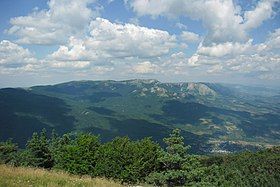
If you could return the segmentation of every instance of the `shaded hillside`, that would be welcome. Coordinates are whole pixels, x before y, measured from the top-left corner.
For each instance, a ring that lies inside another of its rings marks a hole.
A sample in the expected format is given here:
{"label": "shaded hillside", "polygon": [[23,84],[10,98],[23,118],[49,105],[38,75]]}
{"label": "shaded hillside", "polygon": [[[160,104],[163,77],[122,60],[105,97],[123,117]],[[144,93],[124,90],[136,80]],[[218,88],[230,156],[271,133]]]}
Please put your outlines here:
{"label": "shaded hillside", "polygon": [[129,80],[127,81],[81,81],[65,83],[51,86],[37,86],[26,90],[20,89],[0,89],[1,118],[0,135],[1,141],[11,136],[18,142],[22,143],[34,131],[39,131],[44,127],[48,129],[54,128],[60,133],[75,131],[86,131],[102,135],[104,142],[116,136],[128,136],[134,139],[140,139],[150,135],[161,144],[161,139],[171,132],[171,129],[178,128],[182,129],[184,134],[186,143],[192,145],[192,151],[198,153],[222,153],[228,151],[237,151],[243,149],[255,149],[265,146],[279,144],[280,138],[280,117],[278,103],[279,90],[269,90],[267,97],[264,90],[259,96],[257,92],[251,93],[245,88],[240,89],[236,86],[207,83],[162,83],[156,80]]}
{"label": "shaded hillside", "polygon": [[8,89],[1,89],[0,92],[0,134],[1,140],[3,140],[11,137],[22,146],[29,136],[30,137],[32,135],[32,131],[40,131],[44,128],[49,129],[55,128],[59,133],[65,133],[74,130],[73,125],[74,127],[75,117],[68,115],[69,111],[71,110],[69,106],[61,99],[44,95],[35,94],[29,91],[21,89],[14,89],[10,88]]}

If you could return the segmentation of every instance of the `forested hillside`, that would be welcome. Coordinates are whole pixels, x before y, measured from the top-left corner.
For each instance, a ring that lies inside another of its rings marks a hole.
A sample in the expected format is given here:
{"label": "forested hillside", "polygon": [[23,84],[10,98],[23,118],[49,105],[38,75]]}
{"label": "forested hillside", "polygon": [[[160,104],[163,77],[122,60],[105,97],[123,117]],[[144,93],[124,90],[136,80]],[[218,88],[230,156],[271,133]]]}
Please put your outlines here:
{"label": "forested hillside", "polygon": [[0,89],[0,141],[11,137],[22,147],[34,131],[38,132],[45,127],[49,132],[54,128],[60,135],[70,132],[90,132],[96,135],[100,134],[102,142],[110,141],[116,136],[127,136],[134,140],[140,139],[151,136],[153,140],[163,145],[162,139],[168,135],[172,129],[177,128],[181,129],[186,142],[192,146],[189,152],[204,154],[223,154],[229,152],[234,152],[247,149],[254,150],[280,144],[280,126],[279,99],[280,91],[272,89],[234,85],[227,85],[208,83],[162,83],[156,80],[129,80],[127,81],[79,81],[47,86],[39,86],[23,89],[8,88]]}
{"label": "forested hillside", "polygon": [[[280,0],[0,0],[0,187],[23,185],[28,186],[92,186],[100,179],[106,183],[132,187],[171,187],[175,186],[206,187],[222,186],[227,187],[280,187]],[[16,173],[14,178],[9,174],[12,169],[19,172],[26,169],[27,173],[46,171],[46,175],[57,172],[62,172],[61,179],[55,177],[38,178]],[[78,181],[79,177],[88,179],[88,181]]]}

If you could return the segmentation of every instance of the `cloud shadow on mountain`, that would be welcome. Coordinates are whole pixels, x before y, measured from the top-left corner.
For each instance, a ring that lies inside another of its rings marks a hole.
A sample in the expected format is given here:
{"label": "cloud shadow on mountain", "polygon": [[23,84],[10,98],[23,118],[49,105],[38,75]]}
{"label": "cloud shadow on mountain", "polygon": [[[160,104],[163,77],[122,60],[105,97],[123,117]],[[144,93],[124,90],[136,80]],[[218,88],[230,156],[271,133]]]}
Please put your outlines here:
{"label": "cloud shadow on mountain", "polygon": [[22,148],[25,144],[27,139],[31,137],[33,132],[40,132],[44,127],[51,133],[51,129],[55,129],[60,135],[73,130],[75,119],[73,116],[69,116],[68,113],[70,111],[70,107],[62,100],[57,98],[32,93],[26,90],[20,89],[9,89],[1,89],[0,94],[0,106],[1,104],[0,113],[0,141],[4,140],[12,137]]}

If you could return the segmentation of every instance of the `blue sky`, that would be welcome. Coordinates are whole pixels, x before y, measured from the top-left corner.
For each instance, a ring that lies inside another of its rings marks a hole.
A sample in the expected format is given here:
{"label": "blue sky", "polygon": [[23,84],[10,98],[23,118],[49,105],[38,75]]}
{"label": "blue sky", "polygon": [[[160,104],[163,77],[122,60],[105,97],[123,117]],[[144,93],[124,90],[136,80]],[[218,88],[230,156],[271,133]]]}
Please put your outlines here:
{"label": "blue sky", "polygon": [[188,82],[192,81],[249,84],[273,86],[279,86],[280,78],[280,0],[181,0],[47,0],[2,0],[0,6],[0,87],[23,87],[44,84],[52,84],[74,80],[105,80],[110,79],[119,80],[140,78],[141,79],[157,79],[164,82]]}

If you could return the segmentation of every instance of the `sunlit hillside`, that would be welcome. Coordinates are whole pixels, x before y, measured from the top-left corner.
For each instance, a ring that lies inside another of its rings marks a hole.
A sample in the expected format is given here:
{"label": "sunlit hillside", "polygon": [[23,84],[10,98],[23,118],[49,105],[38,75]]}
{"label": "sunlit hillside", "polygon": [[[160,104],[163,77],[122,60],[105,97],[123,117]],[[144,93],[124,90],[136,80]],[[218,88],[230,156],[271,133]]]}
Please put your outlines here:
{"label": "sunlit hillside", "polygon": [[68,174],[63,172],[47,171],[48,170],[30,168],[24,167],[12,167],[4,165],[0,165],[0,187],[28,187],[32,186],[41,187],[45,186],[52,187],[63,186],[72,187],[76,186],[85,187],[120,187],[124,186],[113,181],[97,178],[93,179],[87,176],[81,176],[83,177]]}

